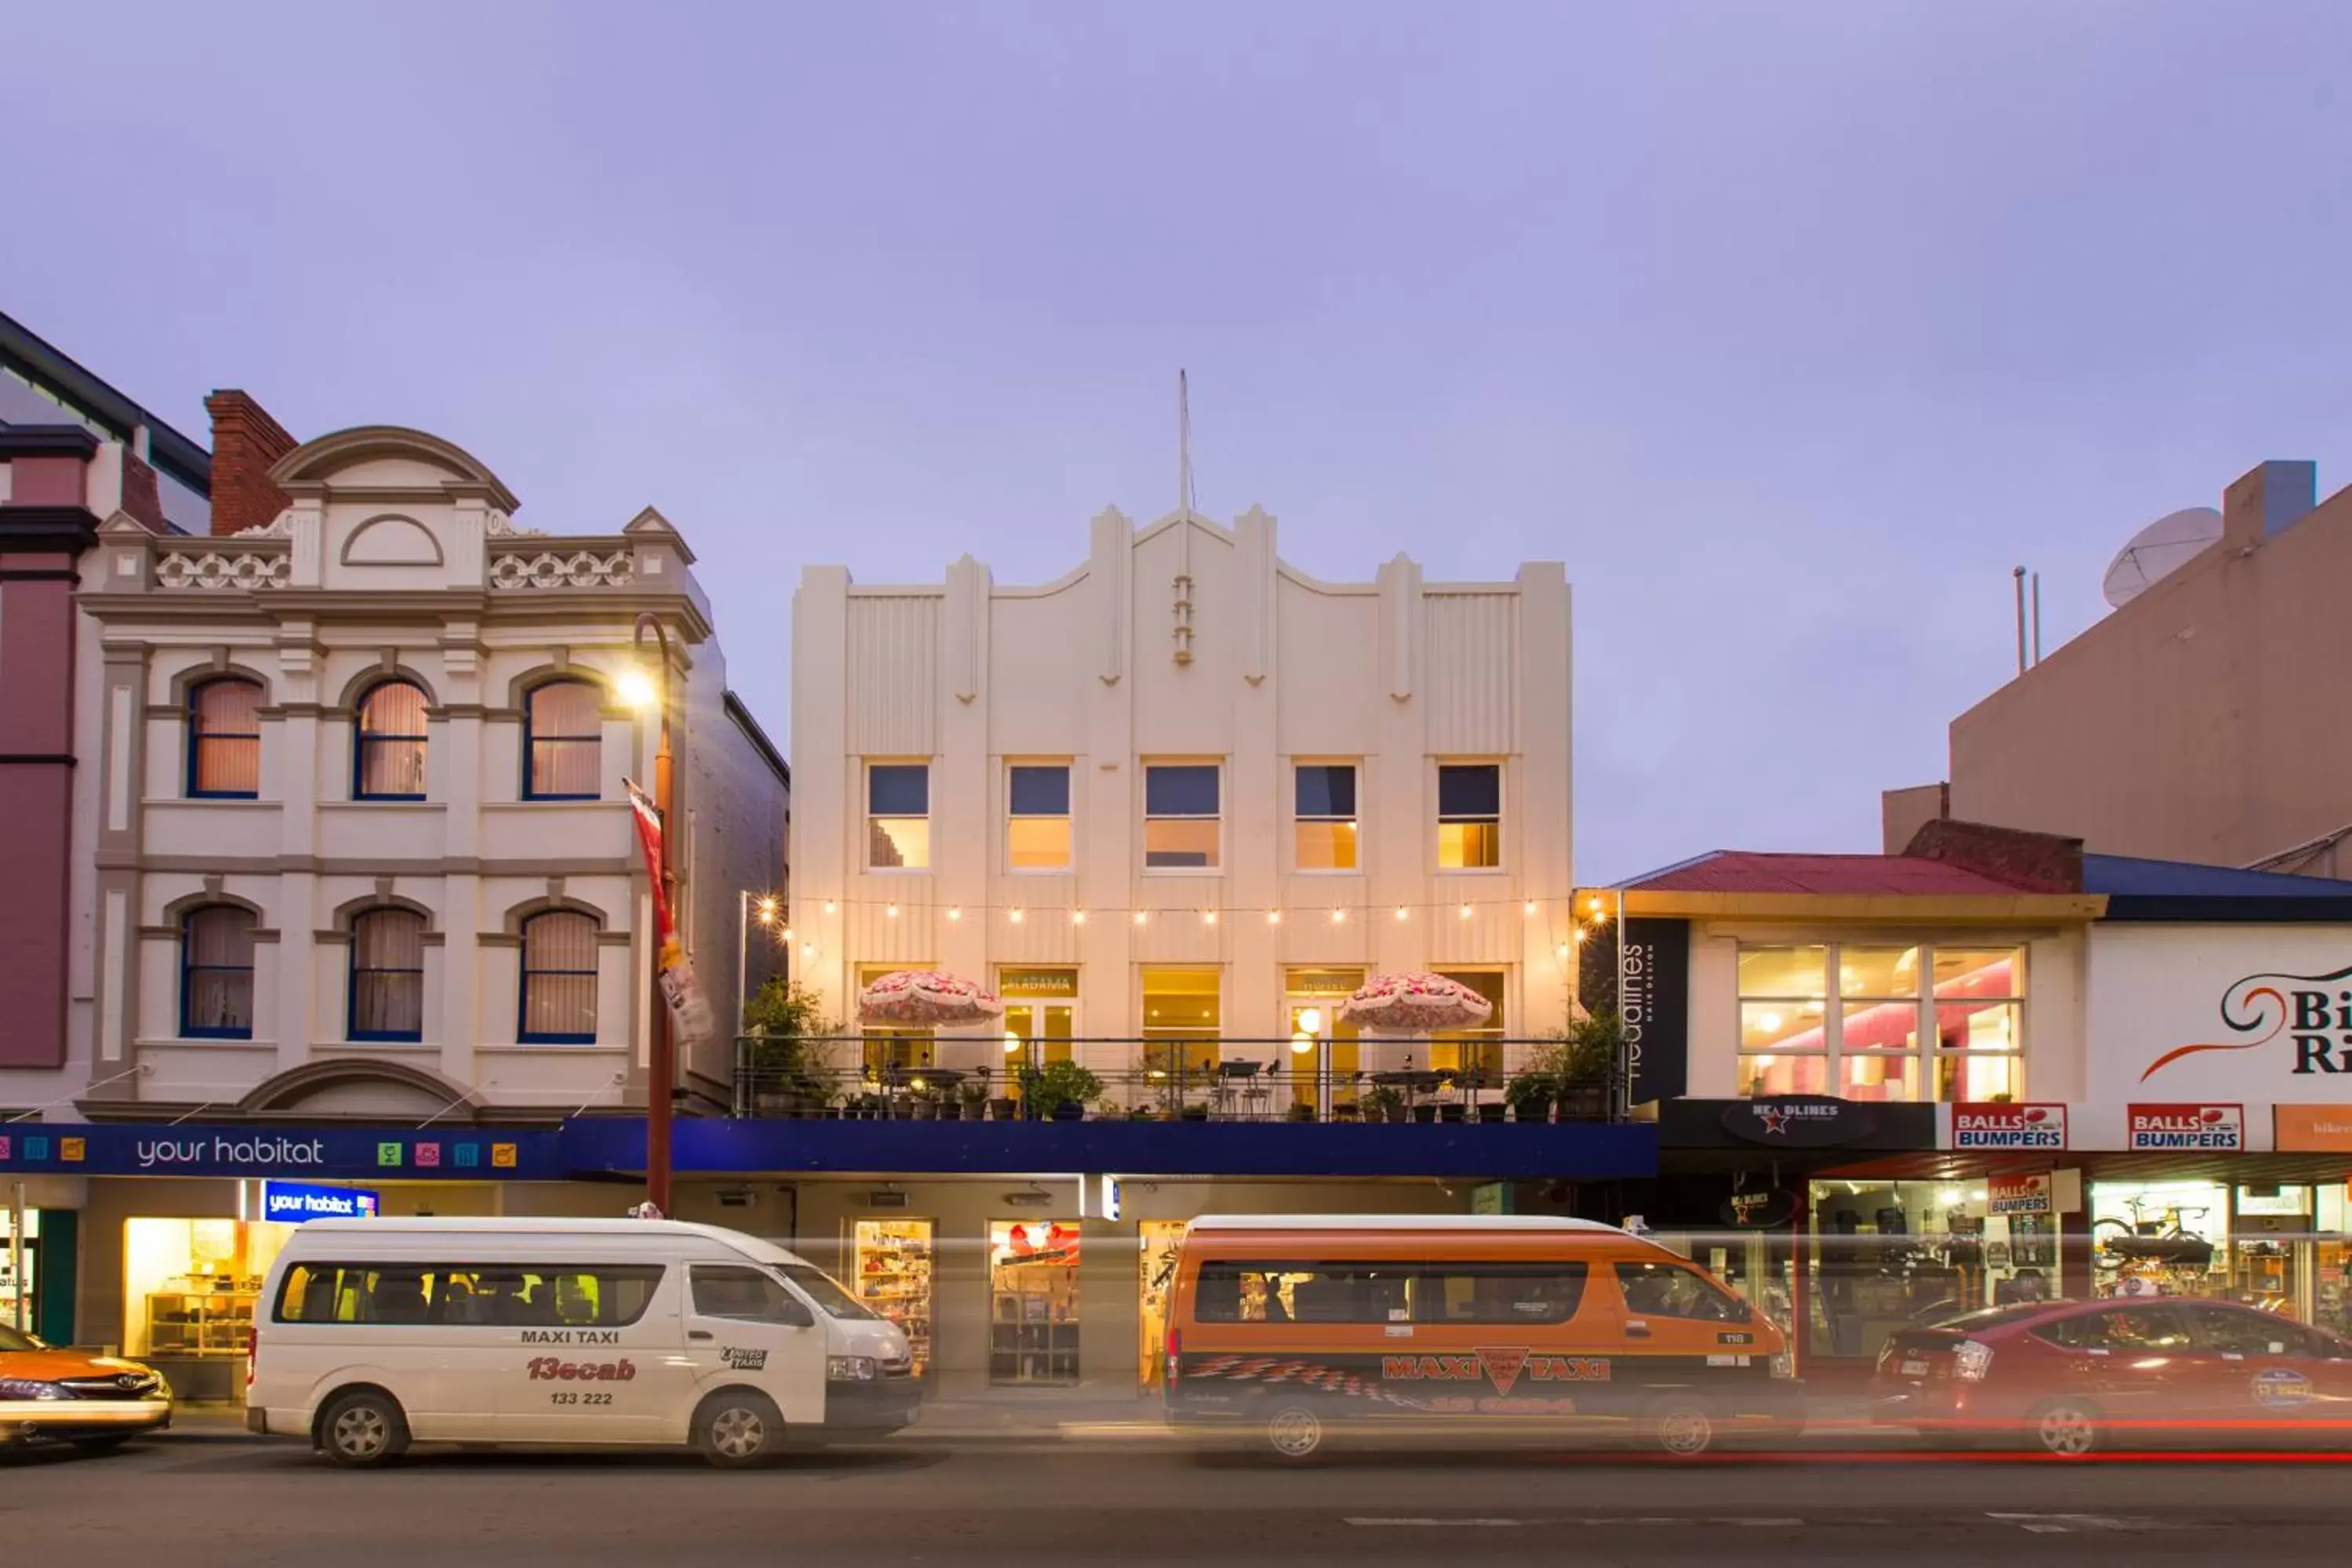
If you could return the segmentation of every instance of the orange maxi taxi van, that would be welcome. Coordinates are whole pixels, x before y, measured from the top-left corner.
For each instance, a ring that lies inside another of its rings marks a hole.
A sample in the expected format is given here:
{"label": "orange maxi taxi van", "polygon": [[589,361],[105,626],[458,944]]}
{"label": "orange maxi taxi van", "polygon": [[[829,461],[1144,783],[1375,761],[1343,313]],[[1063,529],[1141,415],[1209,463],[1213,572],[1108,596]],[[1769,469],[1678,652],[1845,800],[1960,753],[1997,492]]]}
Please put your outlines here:
{"label": "orange maxi taxi van", "polygon": [[173,1413],[172,1393],[159,1373],[137,1362],[50,1347],[35,1337],[0,1325],[0,1446],[32,1441],[67,1442],[89,1449],[110,1447],[135,1436],[168,1427]]}
{"label": "orange maxi taxi van", "polygon": [[1783,1331],[1690,1260],[1617,1227],[1577,1219],[1527,1216],[1229,1216],[1194,1220],[1181,1242],[1169,1310],[1163,1388],[1167,1418],[1177,1429],[1262,1441],[1278,1457],[1302,1460],[1340,1438],[1383,1436],[1474,1442],[1628,1436],[1677,1457],[1696,1457],[1739,1432],[1786,1431],[1801,1425],[1801,1403]]}

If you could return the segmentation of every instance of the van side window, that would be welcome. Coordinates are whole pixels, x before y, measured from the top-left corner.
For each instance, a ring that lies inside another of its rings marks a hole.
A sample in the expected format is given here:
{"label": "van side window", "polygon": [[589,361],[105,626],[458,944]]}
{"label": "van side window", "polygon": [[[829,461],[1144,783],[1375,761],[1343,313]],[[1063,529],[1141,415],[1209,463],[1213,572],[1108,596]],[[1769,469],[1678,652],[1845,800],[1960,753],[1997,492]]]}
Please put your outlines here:
{"label": "van side window", "polygon": [[1613,1266],[1629,1314],[1719,1322],[1746,1322],[1751,1320],[1748,1305],[1690,1267],[1669,1262],[1620,1262]]}
{"label": "van side window", "polygon": [[1407,1321],[1409,1266],[1392,1263],[1252,1262],[1204,1261],[1195,1285],[1193,1315],[1199,1322],[1380,1322]]}
{"label": "van side window", "polygon": [[1473,1262],[1426,1267],[1412,1282],[1412,1321],[1433,1323],[1560,1323],[1573,1317],[1584,1291],[1589,1266],[1580,1260],[1534,1262]]}
{"label": "van side window", "polygon": [[635,1323],[645,1314],[665,1272],[659,1265],[613,1265],[367,1264],[301,1263],[289,1268],[273,1311],[277,1322],[524,1327],[621,1327]]}
{"label": "van side window", "polygon": [[805,1311],[775,1278],[759,1268],[731,1266],[696,1266],[691,1272],[694,1311],[699,1316],[769,1323],[801,1321]]}

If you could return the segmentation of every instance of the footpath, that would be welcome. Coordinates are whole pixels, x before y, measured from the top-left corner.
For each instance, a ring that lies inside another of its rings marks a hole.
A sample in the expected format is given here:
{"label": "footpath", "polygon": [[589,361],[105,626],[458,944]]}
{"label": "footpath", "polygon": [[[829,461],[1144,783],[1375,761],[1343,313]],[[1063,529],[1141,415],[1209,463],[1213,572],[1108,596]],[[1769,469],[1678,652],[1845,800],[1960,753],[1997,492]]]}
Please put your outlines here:
{"label": "footpath", "polygon": [[[925,1443],[1033,1445],[1130,1442],[1139,1444],[1171,1441],[1157,1395],[1142,1396],[1122,1390],[1096,1391],[1062,1389],[1047,1391],[1003,1390],[927,1398],[916,1424],[887,1440],[895,1444]],[[262,1442],[247,1429],[244,1407],[228,1404],[187,1404],[181,1405],[165,1442]],[[1804,1440],[1808,1446],[1850,1442],[1874,1435],[1858,1394],[1841,1390],[1813,1398]]]}

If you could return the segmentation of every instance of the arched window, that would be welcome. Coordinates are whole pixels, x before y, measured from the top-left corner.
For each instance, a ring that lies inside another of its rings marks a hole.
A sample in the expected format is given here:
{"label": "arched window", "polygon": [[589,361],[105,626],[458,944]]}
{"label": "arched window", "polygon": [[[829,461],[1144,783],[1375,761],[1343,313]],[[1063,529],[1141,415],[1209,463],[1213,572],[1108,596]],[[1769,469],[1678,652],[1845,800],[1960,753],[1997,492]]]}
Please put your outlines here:
{"label": "arched window", "polygon": [[549,682],[530,690],[526,700],[524,797],[528,799],[595,799],[601,796],[601,748],[602,704],[599,688],[585,681],[566,679]]}
{"label": "arched window", "polygon": [[597,931],[596,922],[584,914],[558,910],[532,916],[522,923],[520,1039],[532,1043],[593,1044],[596,1035]]}
{"label": "arched window", "polygon": [[352,935],[348,1038],[357,1041],[421,1041],[424,987],[423,943],[425,923],[422,915],[403,909],[383,909],[362,913],[352,921]]}
{"label": "arched window", "polygon": [[188,690],[187,795],[198,798],[257,798],[260,767],[259,710],[264,693],[257,683],[236,677],[205,680]]}
{"label": "arched window", "polygon": [[367,800],[422,800],[425,797],[426,699],[420,688],[404,681],[388,681],[372,688],[358,705],[355,728],[353,798]]}
{"label": "arched window", "polygon": [[192,910],[183,921],[180,1034],[185,1037],[248,1039],[253,1035],[255,919],[251,911],[233,906],[211,905]]}

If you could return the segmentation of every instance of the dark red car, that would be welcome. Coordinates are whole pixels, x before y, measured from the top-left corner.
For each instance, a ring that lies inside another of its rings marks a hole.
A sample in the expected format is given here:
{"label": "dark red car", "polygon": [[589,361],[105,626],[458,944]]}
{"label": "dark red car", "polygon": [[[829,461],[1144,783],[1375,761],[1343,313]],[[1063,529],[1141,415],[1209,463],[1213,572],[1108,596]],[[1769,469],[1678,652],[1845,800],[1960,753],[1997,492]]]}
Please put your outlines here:
{"label": "dark red car", "polygon": [[2159,1442],[2341,1441],[2352,1435],[2352,1341],[2237,1304],[2187,1297],[2040,1303],[1979,1311],[1895,1332],[1880,1353],[1872,1384],[1873,1418],[1884,1424],[2078,1458],[2103,1448]]}

